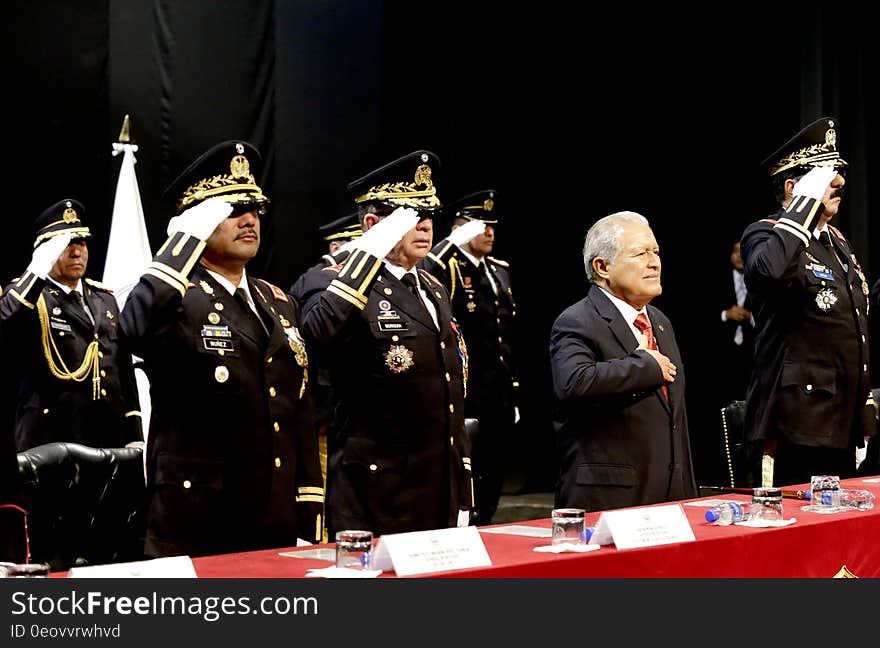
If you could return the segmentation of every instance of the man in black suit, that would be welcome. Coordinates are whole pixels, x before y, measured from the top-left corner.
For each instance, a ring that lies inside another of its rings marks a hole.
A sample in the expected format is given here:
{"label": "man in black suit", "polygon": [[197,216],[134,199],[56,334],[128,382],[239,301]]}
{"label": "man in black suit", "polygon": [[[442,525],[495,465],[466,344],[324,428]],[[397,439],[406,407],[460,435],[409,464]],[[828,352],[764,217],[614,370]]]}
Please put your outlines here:
{"label": "man in black suit", "polygon": [[433,234],[432,217],[441,207],[434,176],[439,161],[430,151],[416,151],[351,182],[349,187],[358,205],[364,232],[343,264],[308,271],[303,306],[303,329],[310,348],[315,344],[328,363],[336,403],[334,425],[328,440],[327,525],[330,535],[345,528],[368,529],[377,535],[467,525],[472,504],[469,456],[463,454],[465,356],[463,342],[452,319],[448,291],[435,277],[415,266],[431,250]]}
{"label": "man in black suit", "polygon": [[745,400],[754,351],[754,325],[745,281],[739,239],[733,244],[729,259],[730,263],[720,290],[720,301],[722,305],[720,320],[722,329],[718,351],[718,384],[719,406],[723,406],[733,400]]}
{"label": "man in black suit", "polygon": [[864,447],[865,439],[876,433],[873,409],[867,404],[870,384],[867,317],[869,288],[858,261],[843,234],[829,223],[837,213],[844,193],[846,165],[837,148],[838,120],[824,116],[804,128],[763,161],[781,208],[774,215],[746,226],[741,241],[747,286],[756,322],[755,364],[747,397],[745,433],[763,445],[762,484],[778,486],[807,483],[814,474],[854,475],[857,449]]}
{"label": "man in black suit", "polygon": [[504,466],[513,438],[514,423],[518,415],[516,398],[519,385],[516,374],[513,350],[515,305],[511,285],[509,264],[492,256],[498,219],[497,191],[489,189],[472,193],[444,207],[452,222],[452,232],[437,244],[420,265],[439,278],[450,292],[454,317],[460,326],[467,345],[469,361],[465,403],[465,417],[478,419],[477,432],[472,440],[471,452],[476,510],[474,523],[478,525],[489,525],[498,507],[504,476]]}
{"label": "man in black suit", "polygon": [[560,465],[555,498],[555,506],[603,510],[697,497],[688,433],[684,371],[672,325],[663,313],[648,303],[662,292],[660,250],[646,218],[633,212],[619,212],[600,219],[587,232],[584,247],[584,264],[590,284],[586,297],[565,309],[553,323],[550,339],[550,357],[555,404],[554,421]]}
{"label": "man in black suit", "polygon": [[118,447],[143,440],[137,388],[130,352],[120,342],[118,332],[119,312],[116,300],[109,288],[86,277],[89,255],[87,239],[91,234],[84,221],[84,207],[79,201],[69,198],[55,203],[43,211],[34,223],[34,251],[27,270],[6,289],[0,302],[0,316],[7,353],[7,364],[13,379],[16,397],[14,429],[16,449],[20,451],[49,442],[68,441],[95,447]]}
{"label": "man in black suit", "polygon": [[168,222],[168,238],[129,295],[121,316],[122,328],[150,379],[152,410],[147,462],[149,502],[145,553],[152,556],[219,554],[321,541],[323,493],[305,346],[299,331],[299,307],[281,288],[246,273],[246,263],[256,255],[260,244],[260,223],[269,203],[257,181],[261,166],[260,154],[250,143],[232,140],[214,146],[192,163],[165,192],[176,201],[176,215]]}

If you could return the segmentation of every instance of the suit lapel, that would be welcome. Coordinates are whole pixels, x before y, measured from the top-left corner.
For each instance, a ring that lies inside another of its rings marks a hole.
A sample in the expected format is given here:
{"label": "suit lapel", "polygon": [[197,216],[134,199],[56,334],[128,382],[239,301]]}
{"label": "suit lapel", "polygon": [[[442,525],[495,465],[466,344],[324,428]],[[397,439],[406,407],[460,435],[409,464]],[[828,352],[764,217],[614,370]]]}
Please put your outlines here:
{"label": "suit lapel", "polygon": [[[675,346],[671,334],[663,325],[657,323],[656,310],[649,305],[647,309],[649,319],[659,351],[668,357],[676,366],[680,366],[680,360],[674,352]],[[667,411],[671,412],[673,388],[675,382],[666,384],[669,397],[669,401],[664,397],[660,388],[656,392],[662,403],[667,409]]]}
{"label": "suit lapel", "polygon": [[[261,286],[259,282],[249,278],[249,284],[257,309],[262,312],[261,318],[266,325],[269,333],[269,340],[268,353],[273,353],[284,344],[286,338],[278,312],[272,312],[274,297],[268,294],[265,286]],[[288,322],[287,327],[293,326],[293,322]]]}
{"label": "suit lapel", "polygon": [[610,330],[624,351],[631,353],[638,346],[638,342],[634,336],[628,324],[624,319],[617,307],[610,300],[601,288],[595,285],[591,285],[587,298],[593,303],[599,313],[608,324]]}
{"label": "suit lapel", "polygon": [[[450,327],[451,314],[451,310],[449,306],[438,297],[438,293],[442,295],[437,285],[420,271],[420,280],[423,289],[434,306],[437,314],[439,329],[441,332],[446,330]],[[429,320],[431,315],[428,315]],[[434,322],[431,322],[432,327]]]}

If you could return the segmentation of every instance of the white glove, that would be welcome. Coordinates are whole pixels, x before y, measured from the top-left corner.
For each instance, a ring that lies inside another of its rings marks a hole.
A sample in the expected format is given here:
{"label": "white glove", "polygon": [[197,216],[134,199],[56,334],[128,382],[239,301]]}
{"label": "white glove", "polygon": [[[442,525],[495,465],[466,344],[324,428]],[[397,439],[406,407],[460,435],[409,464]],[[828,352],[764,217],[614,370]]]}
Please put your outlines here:
{"label": "white glove", "polygon": [[40,278],[45,279],[70,242],[72,237],[70,233],[58,235],[49,239],[37,247],[34,251],[27,270]]}
{"label": "white glove", "polygon": [[233,210],[233,206],[219,198],[213,198],[204,201],[186,210],[179,215],[170,219],[166,230],[169,236],[174,232],[182,232],[204,241],[208,239],[217,227]]}
{"label": "white glove", "polygon": [[416,226],[420,220],[418,212],[412,208],[398,207],[388,216],[382,219],[365,232],[357,239],[354,248],[364,251],[381,259],[385,257],[401,239],[404,235]]}
{"label": "white glove", "polygon": [[343,244],[331,254],[335,254],[347,251],[351,252],[355,249],[357,244],[358,238],[355,238],[350,240]]}
{"label": "white glove", "polygon": [[810,171],[799,179],[795,185],[792,191],[793,196],[804,196],[820,200],[822,199],[831,182],[837,174],[836,170],[832,167],[813,167]]}
{"label": "white glove", "polygon": [[484,233],[486,228],[485,222],[481,220],[472,220],[454,229],[446,238],[458,247],[469,242],[477,236]]}

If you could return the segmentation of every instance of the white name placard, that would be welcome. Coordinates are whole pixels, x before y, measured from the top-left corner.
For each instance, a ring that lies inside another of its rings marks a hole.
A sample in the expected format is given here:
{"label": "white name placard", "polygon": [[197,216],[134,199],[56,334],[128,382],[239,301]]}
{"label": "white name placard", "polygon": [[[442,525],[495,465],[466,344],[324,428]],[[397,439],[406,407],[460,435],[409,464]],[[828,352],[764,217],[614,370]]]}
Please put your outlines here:
{"label": "white name placard", "polygon": [[382,535],[373,553],[372,560],[373,568],[385,571],[394,570],[398,576],[403,576],[483,566],[488,566],[492,564],[476,526],[461,527]]}
{"label": "white name placard", "polygon": [[602,545],[614,543],[618,549],[652,546],[680,542],[695,541],[695,535],[680,504],[667,505],[608,511],[601,513],[595,530],[588,543]]}
{"label": "white name placard", "polygon": [[71,568],[68,573],[69,578],[197,578],[192,560],[187,556],[175,556],[134,562],[78,567]]}

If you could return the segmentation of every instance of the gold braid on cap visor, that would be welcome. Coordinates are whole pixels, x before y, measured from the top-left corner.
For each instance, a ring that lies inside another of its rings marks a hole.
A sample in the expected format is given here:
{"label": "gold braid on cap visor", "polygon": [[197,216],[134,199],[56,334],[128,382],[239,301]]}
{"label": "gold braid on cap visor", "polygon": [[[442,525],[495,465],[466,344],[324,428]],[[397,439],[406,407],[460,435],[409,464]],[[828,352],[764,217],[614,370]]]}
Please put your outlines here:
{"label": "gold braid on cap visor", "polygon": [[356,204],[368,201],[387,201],[401,206],[419,208],[429,208],[440,207],[441,203],[436,194],[436,189],[433,185],[423,190],[417,190],[413,184],[408,182],[384,183],[383,184],[372,187],[364,194],[355,199]]}
{"label": "gold braid on cap visor", "polygon": [[828,144],[817,144],[798,150],[790,154],[783,158],[772,167],[769,175],[772,176],[792,168],[808,165],[813,166],[846,166],[847,164],[840,156],[836,149],[829,149]]}
{"label": "gold braid on cap visor", "polygon": [[218,175],[211,178],[204,179],[187,188],[177,203],[178,211],[181,211],[195,202],[199,202],[215,196],[222,195],[230,202],[261,201],[266,200],[261,188],[256,184],[252,175],[247,176],[247,182],[240,182],[241,178],[233,177],[229,175]]}

